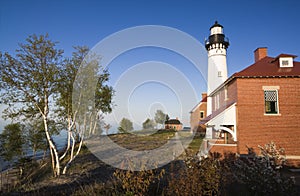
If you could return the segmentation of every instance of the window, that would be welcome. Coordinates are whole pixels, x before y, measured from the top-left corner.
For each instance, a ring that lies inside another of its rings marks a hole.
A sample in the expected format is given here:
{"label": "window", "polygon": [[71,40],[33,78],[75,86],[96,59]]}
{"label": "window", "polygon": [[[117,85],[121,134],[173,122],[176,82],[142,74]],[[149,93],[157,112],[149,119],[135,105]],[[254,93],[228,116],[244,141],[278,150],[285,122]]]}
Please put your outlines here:
{"label": "window", "polygon": [[222,77],[222,71],[218,71],[218,77]]}
{"label": "window", "polygon": [[229,87],[225,86],[224,90],[224,94],[225,100],[224,98],[225,101],[228,100],[228,88]]}
{"label": "window", "polygon": [[289,65],[289,61],[287,60],[282,60],[282,66],[288,66]]}
{"label": "window", "polygon": [[220,107],[220,101],[219,97],[220,99],[219,92],[216,96],[216,109],[219,109]]}
{"label": "window", "polygon": [[268,114],[278,114],[278,91],[276,90],[264,90],[265,106],[265,113]]}
{"label": "window", "polygon": [[200,119],[203,119],[204,117],[204,111],[200,111]]}
{"label": "window", "polygon": [[280,63],[280,67],[293,67],[293,57],[280,57],[279,59]]}

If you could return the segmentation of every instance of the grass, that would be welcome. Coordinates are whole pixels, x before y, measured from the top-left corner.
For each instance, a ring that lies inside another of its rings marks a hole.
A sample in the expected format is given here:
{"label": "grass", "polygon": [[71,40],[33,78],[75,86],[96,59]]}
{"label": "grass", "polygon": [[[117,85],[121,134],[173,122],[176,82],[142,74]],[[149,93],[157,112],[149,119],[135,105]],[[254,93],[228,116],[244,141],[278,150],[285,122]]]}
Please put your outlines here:
{"label": "grass", "polygon": [[[85,145],[81,152],[70,167],[67,175],[63,175],[58,178],[49,177],[50,171],[39,177],[40,181],[13,190],[6,195],[106,195],[204,195],[217,195],[220,193],[225,193],[225,195],[232,195],[249,192],[247,184],[239,184],[233,180],[233,172],[236,176],[238,170],[229,170],[234,168],[230,164],[236,165],[238,158],[235,156],[230,156],[224,161],[215,157],[201,160],[201,165],[197,156],[193,156],[199,149],[201,145],[203,137],[196,134],[187,147],[189,153],[184,153],[177,159],[169,163],[162,167],[152,170],[143,170],[139,172],[117,169],[106,164],[93,155]],[[173,137],[177,134],[181,136],[184,140],[189,140],[191,135],[187,132],[179,132],[161,131],[151,135],[119,134],[109,136],[121,145],[127,146],[132,145],[137,149],[141,149],[146,148],[142,146],[152,145],[152,147],[162,142],[167,142],[169,138]],[[258,175],[254,175],[254,179],[250,183],[257,185],[255,181]],[[244,168],[239,171],[244,176]],[[272,179],[267,182],[276,182]],[[269,187],[268,190],[272,191],[274,189]],[[291,194],[292,189],[287,189]],[[262,167],[259,163],[257,166]],[[0,195],[4,193],[0,191]]]}
{"label": "grass", "polygon": [[165,130],[155,132],[154,134],[149,135],[147,134],[152,133],[155,131],[149,130],[151,131],[147,131],[133,132],[132,134],[128,133],[110,135],[109,138],[119,145],[125,148],[132,150],[142,151],[143,150],[149,150],[157,148],[167,143],[170,138],[174,137],[175,133],[174,131],[163,131]]}
{"label": "grass", "polygon": [[[104,183],[109,182],[115,169],[99,160],[91,153],[87,147],[83,146],[83,147],[79,155],[70,166],[67,175],[64,175],[59,178],[52,178],[51,165],[47,164],[42,168],[34,173],[28,183],[25,182],[14,190],[18,193],[22,193],[38,195],[48,191],[55,193],[63,193],[70,194],[75,193],[71,190],[74,188],[74,184],[80,184],[80,186],[75,189],[86,189],[82,192],[88,192],[94,195],[101,193],[106,193]],[[167,143],[171,139],[175,138],[175,134],[179,134],[183,139],[183,142],[185,139],[189,140],[192,135],[188,132],[180,132],[176,133],[175,131],[167,130],[161,130],[157,131],[151,130],[143,130],[137,133],[129,134],[130,133],[109,135],[110,138],[116,143],[128,149],[139,150],[149,150],[157,148]],[[191,142],[188,147],[190,153],[197,153],[202,142],[202,138],[196,135]],[[97,187],[97,188],[94,192],[90,189]],[[184,154],[178,158],[180,159],[184,158]]]}
{"label": "grass", "polygon": [[[175,136],[176,132],[172,130],[157,130],[159,131],[151,130],[140,130],[142,131],[138,131],[131,133],[115,134],[109,136],[111,140],[112,140],[119,145],[125,148],[132,150],[142,151],[143,150],[149,150],[157,148],[165,144],[172,138]],[[195,154],[198,152],[202,142],[203,138],[204,137],[197,134],[193,137],[191,141],[190,140],[192,136],[190,132],[180,132],[179,130],[178,134],[180,135],[181,141],[185,142],[190,142],[187,148],[191,153]]]}
{"label": "grass", "polygon": [[196,134],[193,139],[191,143],[189,144],[188,149],[192,151],[193,154],[196,154],[199,150],[203,140],[203,136],[198,135]]}

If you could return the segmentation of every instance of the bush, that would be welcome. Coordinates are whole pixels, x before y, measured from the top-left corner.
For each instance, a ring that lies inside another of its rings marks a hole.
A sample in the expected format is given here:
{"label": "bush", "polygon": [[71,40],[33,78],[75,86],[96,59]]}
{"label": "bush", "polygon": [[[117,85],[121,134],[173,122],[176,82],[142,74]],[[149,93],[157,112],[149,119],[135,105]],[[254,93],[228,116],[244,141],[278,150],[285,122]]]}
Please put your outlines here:
{"label": "bush", "polygon": [[295,183],[292,178],[285,177],[280,169],[283,167],[285,162],[284,149],[279,148],[272,142],[260,148],[261,152],[259,156],[250,148],[247,156],[239,157],[232,153],[225,154],[224,158],[222,159],[219,153],[211,154],[209,157],[200,159],[196,156],[188,156],[178,171],[171,171],[171,177],[168,181],[168,185],[165,191],[167,195],[243,195],[296,195]]}
{"label": "bush", "polygon": [[[114,177],[113,181],[114,189],[117,195],[140,195],[140,196],[144,195],[150,191],[150,185],[156,184],[154,185],[159,186],[159,182],[160,180],[163,176],[165,172],[165,170],[164,169],[160,170],[156,169],[157,170],[149,170],[143,169],[140,171],[125,170],[117,169],[114,173]],[[159,188],[158,186],[156,190],[160,189]],[[130,161],[128,161],[130,166]]]}
{"label": "bush", "polygon": [[166,189],[166,195],[217,195],[219,194],[221,179],[221,174],[220,176],[221,171],[220,164],[219,155],[214,154],[208,158],[202,158],[200,161],[199,157],[191,155],[186,158],[184,162],[184,166],[178,171],[173,171],[169,180],[168,185]]}
{"label": "bush", "polygon": [[278,149],[274,143],[270,143],[265,145],[265,147],[260,147],[261,151],[261,155],[257,155],[252,148],[248,148],[248,155],[244,157],[240,157],[235,160],[226,166],[230,167],[230,172],[234,179],[236,184],[239,188],[239,192],[252,195],[291,195],[295,194],[295,183],[292,179],[283,176],[279,169],[283,167],[284,161],[283,149]]}

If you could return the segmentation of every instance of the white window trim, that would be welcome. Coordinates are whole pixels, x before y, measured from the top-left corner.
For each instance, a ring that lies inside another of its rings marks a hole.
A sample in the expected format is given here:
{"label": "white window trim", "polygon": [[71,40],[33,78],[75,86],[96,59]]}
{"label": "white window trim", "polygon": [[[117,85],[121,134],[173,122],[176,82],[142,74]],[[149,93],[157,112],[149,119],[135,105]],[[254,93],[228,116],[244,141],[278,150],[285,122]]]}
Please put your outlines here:
{"label": "white window trim", "polygon": [[[279,59],[280,63],[280,67],[284,68],[287,67],[293,67],[293,58],[291,57],[280,57]],[[288,62],[288,65],[284,65],[283,62],[286,61]]]}
{"label": "white window trim", "polygon": [[280,86],[262,86],[262,90],[279,90],[280,88]]}

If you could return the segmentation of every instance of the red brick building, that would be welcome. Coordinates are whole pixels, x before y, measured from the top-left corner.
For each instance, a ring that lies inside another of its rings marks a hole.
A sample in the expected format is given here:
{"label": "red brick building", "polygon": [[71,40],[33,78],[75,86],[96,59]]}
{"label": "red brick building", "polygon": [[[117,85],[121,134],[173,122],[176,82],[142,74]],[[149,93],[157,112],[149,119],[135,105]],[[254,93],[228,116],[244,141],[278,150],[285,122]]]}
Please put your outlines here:
{"label": "red brick building", "polygon": [[215,151],[221,152],[230,151],[240,154],[247,154],[247,147],[252,147],[258,152],[258,145],[262,146],[273,141],[279,146],[284,148],[288,159],[300,159],[300,62],[294,61],[295,55],[282,54],[274,58],[267,56],[267,48],[258,48],[255,52],[255,63],[243,70],[234,74],[207,96],[212,98],[212,113],[199,124],[207,126],[206,138],[202,148],[202,152]]}
{"label": "red brick building", "polygon": [[206,130],[206,128],[204,124],[200,124],[199,122],[206,118],[207,108],[207,93],[202,93],[202,98],[200,102],[190,111],[190,121],[191,131],[199,133],[201,133],[205,134]]}
{"label": "red brick building", "polygon": [[174,129],[172,130],[178,131],[182,130],[182,124],[178,119],[178,118],[174,119],[170,119],[166,121],[165,122],[165,129]]}

